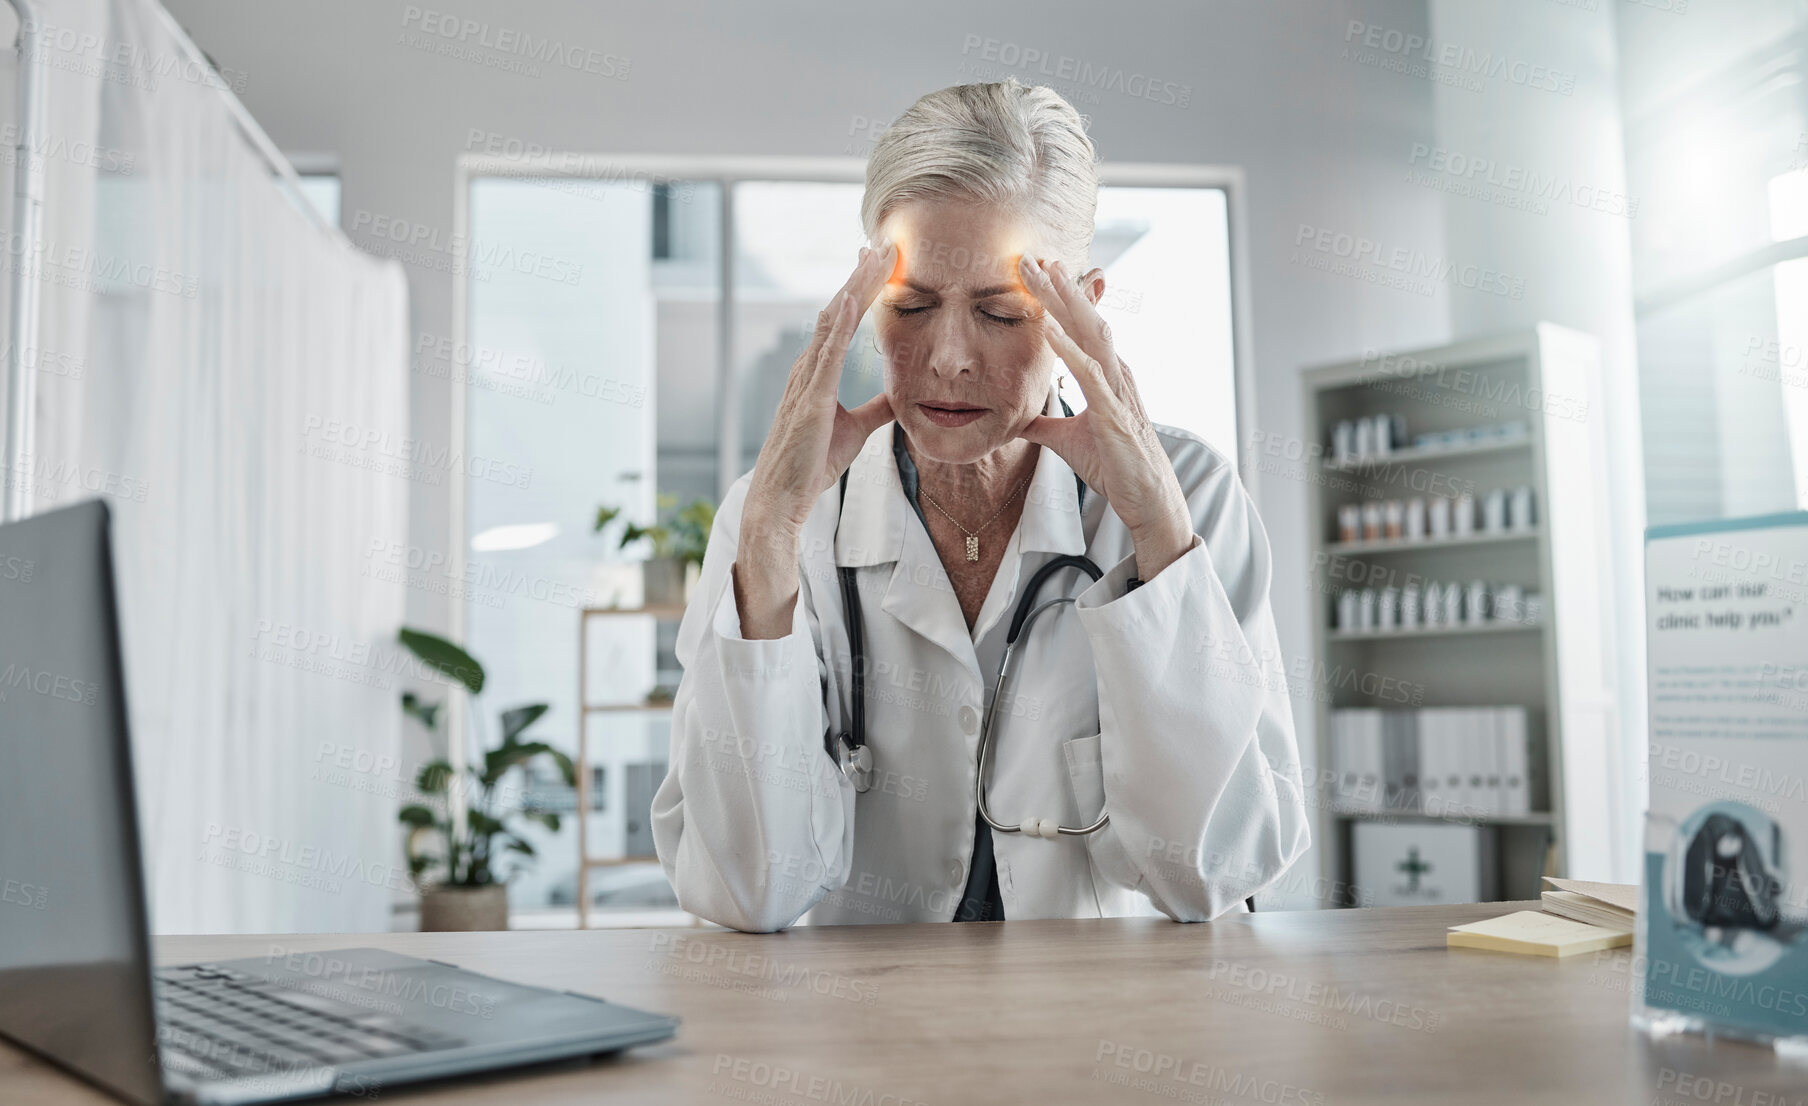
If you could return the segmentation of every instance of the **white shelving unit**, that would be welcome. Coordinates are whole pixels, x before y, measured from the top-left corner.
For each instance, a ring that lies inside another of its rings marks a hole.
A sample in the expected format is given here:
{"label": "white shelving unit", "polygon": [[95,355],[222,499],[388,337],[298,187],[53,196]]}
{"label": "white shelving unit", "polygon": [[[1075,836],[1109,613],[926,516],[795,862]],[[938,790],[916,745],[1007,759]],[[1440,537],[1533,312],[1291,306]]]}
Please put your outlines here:
{"label": "white shelving unit", "polygon": [[[577,899],[575,917],[577,928],[589,928],[592,911],[592,873],[599,869],[632,866],[657,868],[658,858],[650,853],[635,855],[593,853],[592,769],[598,762],[607,766],[618,781],[629,762],[621,750],[607,747],[592,751],[590,725],[593,717],[626,714],[666,714],[672,710],[672,700],[643,698],[635,701],[592,702],[590,647],[592,622],[606,618],[633,617],[676,621],[684,617],[683,605],[623,608],[584,608],[579,611],[578,694],[580,717],[575,765],[577,776]],[[611,788],[619,797],[611,817],[615,822],[639,816],[639,810],[626,810],[629,801],[626,788],[620,781]],[[660,916],[679,915],[683,912],[667,911]],[[626,836],[617,825],[616,837]]]}
{"label": "white shelving unit", "polygon": [[1342,555],[1375,554],[1394,552],[1423,552],[1446,548],[1465,547],[1515,541],[1532,541],[1538,537],[1538,529],[1534,527],[1527,530],[1500,533],[1478,532],[1467,535],[1454,535],[1438,538],[1411,539],[1403,538],[1333,542],[1328,545],[1328,552]]}
{"label": "white shelving unit", "polygon": [[[1419,434],[1524,423],[1527,433],[1452,446],[1395,449],[1386,456],[1339,464],[1326,459],[1309,466],[1307,484],[1313,546],[1314,648],[1323,672],[1390,676],[1423,690],[1419,706],[1522,706],[1527,709],[1532,771],[1532,815],[1468,819],[1495,827],[1502,897],[1537,898],[1540,874],[1566,875],[1578,855],[1607,856],[1609,828],[1605,808],[1615,716],[1605,605],[1609,592],[1604,512],[1594,493],[1605,458],[1596,343],[1588,336],[1543,323],[1529,332],[1318,367],[1305,372],[1305,423],[1329,459],[1333,428],[1339,421],[1386,412],[1405,416],[1409,442]],[[1376,579],[1512,583],[1543,596],[1542,620],[1355,632],[1335,629],[1336,594]],[[1340,505],[1472,490],[1478,507],[1488,489],[1525,486],[1535,491],[1536,527],[1474,534],[1435,539],[1336,540]],[[1327,789],[1316,804],[1322,873],[1337,888],[1352,881],[1351,827],[1361,819],[1398,823],[1456,820],[1405,810],[1359,812],[1337,809]],[[1337,707],[1403,707],[1362,693],[1373,681],[1335,679],[1324,695],[1314,688],[1318,765],[1331,767],[1330,716]]]}
{"label": "white shelving unit", "polygon": [[1531,444],[1529,438],[1514,438],[1438,447],[1411,447],[1395,450],[1384,456],[1344,462],[1326,461],[1323,466],[1331,472],[1357,472],[1383,464],[1428,464],[1440,461],[1465,458],[1482,455],[1511,452],[1527,449]]}
{"label": "white shelving unit", "polygon": [[1335,642],[1383,641],[1401,639],[1458,637],[1481,634],[1520,633],[1543,630],[1542,623],[1487,622],[1480,624],[1465,624],[1405,629],[1358,631],[1333,631],[1328,633],[1327,640]]}

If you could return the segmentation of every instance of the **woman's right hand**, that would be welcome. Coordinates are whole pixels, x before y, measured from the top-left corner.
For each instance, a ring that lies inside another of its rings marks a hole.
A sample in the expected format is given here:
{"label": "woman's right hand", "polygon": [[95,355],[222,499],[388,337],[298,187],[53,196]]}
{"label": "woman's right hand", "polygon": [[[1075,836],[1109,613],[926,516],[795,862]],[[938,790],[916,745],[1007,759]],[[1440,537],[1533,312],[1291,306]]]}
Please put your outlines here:
{"label": "woman's right hand", "polygon": [[897,258],[896,244],[887,242],[882,250],[862,249],[854,273],[819,315],[813,337],[792,368],[770,430],[755,463],[742,514],[735,576],[744,637],[778,637],[788,633],[797,580],[796,544],[813,505],[850,465],[869,436],[895,416],[884,392],[851,411],[839,403],[838,390],[848,348],[860,321],[893,272]]}

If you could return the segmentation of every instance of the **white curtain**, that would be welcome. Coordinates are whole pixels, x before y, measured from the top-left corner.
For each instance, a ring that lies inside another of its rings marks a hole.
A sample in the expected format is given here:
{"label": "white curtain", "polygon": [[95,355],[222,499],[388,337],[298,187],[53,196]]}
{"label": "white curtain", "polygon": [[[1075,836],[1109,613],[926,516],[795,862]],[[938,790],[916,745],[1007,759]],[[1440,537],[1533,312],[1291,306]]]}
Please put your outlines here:
{"label": "white curtain", "polygon": [[360,254],[306,218],[235,123],[217,77],[191,59],[152,0],[54,0],[41,4],[47,74],[46,195],[43,249],[23,259],[14,235],[9,270],[41,282],[43,319],[37,363],[36,450],[27,471],[40,510],[102,494],[114,509],[116,563],[153,924],[160,933],[385,930],[392,901],[405,882],[394,815],[402,784],[396,641],[404,594],[374,570],[388,551],[406,547],[407,303],[401,267]]}

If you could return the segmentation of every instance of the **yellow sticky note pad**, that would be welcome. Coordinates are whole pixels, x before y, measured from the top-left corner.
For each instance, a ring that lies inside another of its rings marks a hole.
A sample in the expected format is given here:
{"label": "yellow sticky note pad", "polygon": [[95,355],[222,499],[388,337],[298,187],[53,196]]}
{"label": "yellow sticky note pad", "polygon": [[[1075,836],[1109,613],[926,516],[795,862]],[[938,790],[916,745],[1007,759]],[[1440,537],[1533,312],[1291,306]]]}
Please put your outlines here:
{"label": "yellow sticky note pad", "polygon": [[1562,957],[1632,944],[1633,934],[1614,931],[1537,911],[1520,911],[1499,917],[1450,928],[1447,937],[1448,947],[1472,948],[1526,955]]}

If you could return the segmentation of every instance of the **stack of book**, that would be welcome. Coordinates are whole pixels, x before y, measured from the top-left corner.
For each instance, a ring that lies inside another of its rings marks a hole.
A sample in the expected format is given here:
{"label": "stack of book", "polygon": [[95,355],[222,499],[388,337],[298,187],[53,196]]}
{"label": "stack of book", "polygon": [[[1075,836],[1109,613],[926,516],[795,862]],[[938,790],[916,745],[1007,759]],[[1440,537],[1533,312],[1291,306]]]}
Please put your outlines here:
{"label": "stack of book", "polygon": [[1632,944],[1638,895],[1638,886],[1580,881],[1543,877],[1554,889],[1543,892],[1543,911],[1521,911],[1465,925],[1449,927],[1447,946],[1559,958]]}
{"label": "stack of book", "polygon": [[1536,956],[1563,957],[1620,947],[1632,942],[1631,934],[1618,932],[1535,911],[1520,911],[1474,923],[1451,927],[1447,934],[1447,946]]}
{"label": "stack of book", "polygon": [[1629,935],[1634,931],[1637,912],[1638,886],[1543,877],[1555,889],[1542,891],[1542,904],[1545,912]]}
{"label": "stack of book", "polygon": [[1525,816],[1532,813],[1527,712],[1523,707],[1444,707],[1413,710],[1350,708],[1334,710],[1331,716],[1331,767],[1337,776],[1333,806],[1347,812],[1416,812],[1456,818]]}

